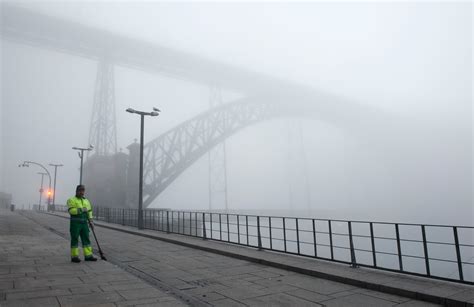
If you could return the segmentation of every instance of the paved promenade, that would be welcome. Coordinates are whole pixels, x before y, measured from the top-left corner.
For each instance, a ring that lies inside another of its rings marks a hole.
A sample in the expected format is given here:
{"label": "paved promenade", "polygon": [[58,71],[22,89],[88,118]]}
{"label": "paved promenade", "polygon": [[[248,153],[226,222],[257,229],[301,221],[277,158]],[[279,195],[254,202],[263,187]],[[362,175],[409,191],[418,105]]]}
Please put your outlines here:
{"label": "paved promenade", "polygon": [[[109,261],[74,264],[69,262],[68,220],[61,217],[26,211],[13,213],[0,209],[0,306],[64,306],[83,305],[106,306],[174,306],[186,305],[197,306],[398,306],[438,306],[405,297],[384,293],[281,269],[198,249],[123,232],[136,229],[114,225],[123,231],[96,226],[99,239]],[[211,247],[219,246],[224,253],[236,248],[241,250],[242,256],[252,252],[262,254],[274,259],[291,264],[298,262],[305,264],[308,260],[286,255],[281,255],[192,238],[142,230],[142,234],[193,243]],[[463,295],[465,301],[474,300],[473,287],[445,283],[444,292],[451,288],[451,294]],[[413,283],[411,287],[420,287],[421,283]],[[329,263],[317,261],[322,267]],[[369,277],[371,271],[363,271]],[[328,268],[334,268],[333,264],[328,264]],[[402,284],[402,277],[397,277]],[[354,274],[355,270],[348,270]]]}

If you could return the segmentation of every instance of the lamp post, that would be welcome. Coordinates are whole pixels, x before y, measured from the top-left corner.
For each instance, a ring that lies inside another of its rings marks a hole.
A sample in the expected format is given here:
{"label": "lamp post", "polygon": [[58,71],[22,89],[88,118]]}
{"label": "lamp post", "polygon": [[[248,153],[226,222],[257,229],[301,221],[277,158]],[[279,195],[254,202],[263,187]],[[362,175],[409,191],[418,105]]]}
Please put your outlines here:
{"label": "lamp post", "polygon": [[50,163],[49,165],[54,167],[55,168],[54,175],[54,179],[53,196],[53,201],[52,210],[55,211],[55,202],[56,188],[56,184],[57,168],[64,166],[61,164],[56,164]]}
{"label": "lamp post", "polygon": [[36,173],[40,175],[41,175],[41,183],[39,191],[39,210],[41,210],[41,206],[42,194],[44,191],[43,187],[43,183],[44,175],[47,175],[47,173],[41,172]]}
{"label": "lamp post", "polygon": [[77,147],[72,147],[73,150],[78,150],[78,155],[81,160],[80,171],[80,179],[79,184],[82,185],[82,181],[83,165],[83,161],[84,151],[91,151],[94,147],[94,146],[90,144],[89,147],[85,148]]}
{"label": "lamp post", "polygon": [[25,161],[21,164],[17,166],[20,167],[29,167],[30,164],[33,164],[39,166],[45,170],[48,176],[49,180],[49,185],[47,202],[48,210],[48,212],[50,208],[51,196],[50,198],[51,188],[51,176],[49,172],[46,167],[39,163],[31,161]]}
{"label": "lamp post", "polygon": [[142,209],[143,203],[143,155],[144,133],[144,116],[158,116],[160,111],[159,109],[153,108],[154,112],[148,112],[138,111],[131,108],[127,108],[126,112],[132,113],[140,115],[141,119],[140,140],[140,150],[139,173],[139,191],[138,214],[138,229],[143,229],[143,207]]}

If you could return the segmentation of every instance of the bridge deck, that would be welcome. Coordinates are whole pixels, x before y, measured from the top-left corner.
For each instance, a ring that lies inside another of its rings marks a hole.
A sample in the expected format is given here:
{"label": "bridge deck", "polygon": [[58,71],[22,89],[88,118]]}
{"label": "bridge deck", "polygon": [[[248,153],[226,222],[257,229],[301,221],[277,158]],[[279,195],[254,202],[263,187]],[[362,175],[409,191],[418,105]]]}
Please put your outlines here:
{"label": "bridge deck", "polygon": [[[0,209],[0,306],[20,305],[61,306],[85,303],[104,306],[155,305],[197,305],[238,306],[242,305],[259,306],[266,305],[279,306],[435,306],[429,303],[418,301],[406,297],[379,292],[356,286],[301,274],[295,272],[257,263],[266,260],[285,265],[334,274],[334,276],[346,274],[348,280],[357,276],[386,285],[388,281],[402,293],[408,288],[420,292],[432,293],[453,298],[471,305],[474,300],[473,287],[409,277],[361,269],[353,269],[335,264],[266,252],[261,252],[246,248],[174,235],[145,231],[138,233],[155,237],[145,237],[123,231],[139,232],[133,228],[116,226],[120,231],[103,227],[97,227],[98,234],[109,261],[75,264],[69,263],[68,230],[68,220],[57,216],[28,212],[11,212]],[[161,239],[178,240],[181,244],[166,242]],[[219,255],[223,253],[234,253],[233,257]],[[192,244],[199,248],[191,248]]]}

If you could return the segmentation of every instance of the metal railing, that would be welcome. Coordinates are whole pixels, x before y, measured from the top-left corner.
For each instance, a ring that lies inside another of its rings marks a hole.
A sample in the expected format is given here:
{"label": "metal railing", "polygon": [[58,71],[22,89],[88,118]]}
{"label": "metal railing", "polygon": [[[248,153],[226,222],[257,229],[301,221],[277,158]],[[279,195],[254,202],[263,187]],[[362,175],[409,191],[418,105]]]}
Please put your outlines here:
{"label": "metal railing", "polygon": [[[267,250],[349,264],[353,267],[361,266],[474,285],[474,226],[458,226],[338,220],[234,214],[191,211],[179,211],[147,209],[143,211],[144,228],[154,230],[214,240]],[[137,209],[105,208],[95,206],[94,215],[97,220],[129,226],[137,227],[138,213]],[[66,206],[56,206],[57,211],[67,211]]]}

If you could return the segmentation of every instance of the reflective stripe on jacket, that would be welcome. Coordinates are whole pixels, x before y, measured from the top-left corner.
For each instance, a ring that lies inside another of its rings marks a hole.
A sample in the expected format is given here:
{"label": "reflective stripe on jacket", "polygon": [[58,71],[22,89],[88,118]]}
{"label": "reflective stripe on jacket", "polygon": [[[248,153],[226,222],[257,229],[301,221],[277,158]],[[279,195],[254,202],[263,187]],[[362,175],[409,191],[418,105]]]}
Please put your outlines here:
{"label": "reflective stripe on jacket", "polygon": [[[67,201],[68,211],[71,216],[71,219],[77,219],[84,220],[91,219],[93,218],[92,213],[92,208],[90,203],[88,199],[84,198],[80,198],[75,196],[70,198]],[[88,211],[84,211],[83,209],[84,208]]]}

